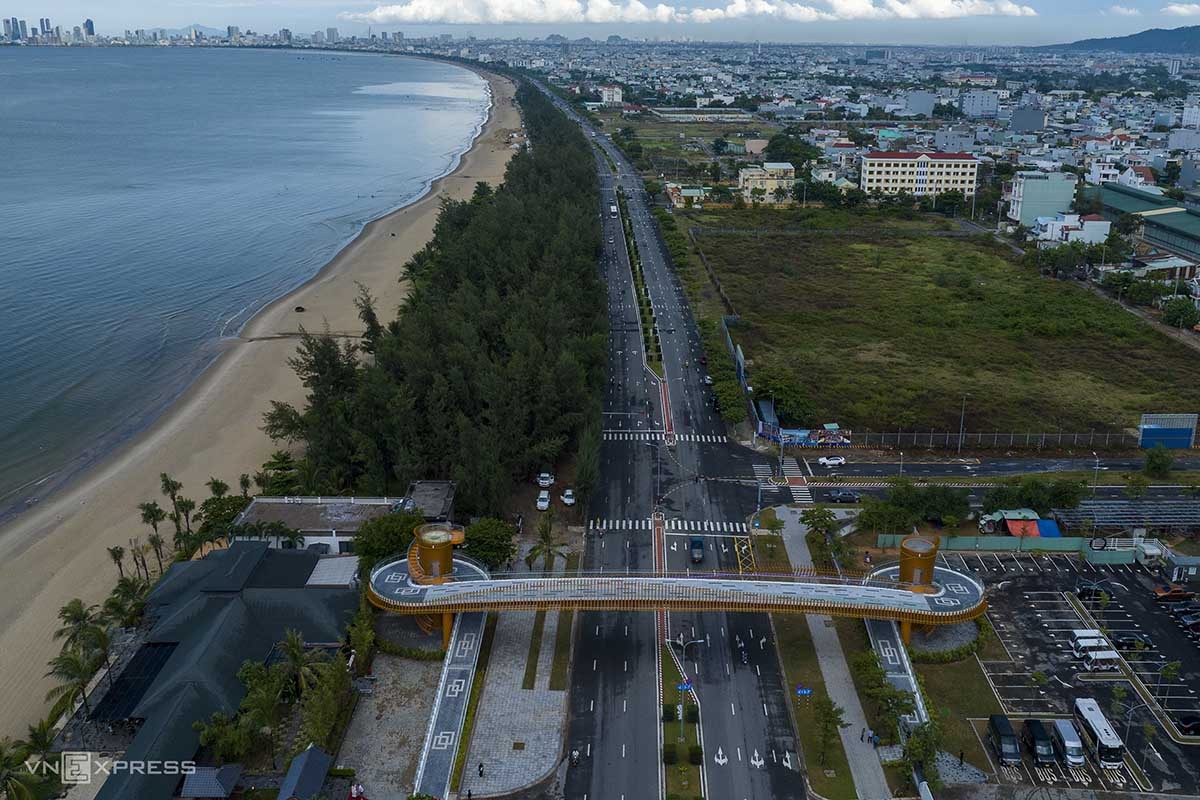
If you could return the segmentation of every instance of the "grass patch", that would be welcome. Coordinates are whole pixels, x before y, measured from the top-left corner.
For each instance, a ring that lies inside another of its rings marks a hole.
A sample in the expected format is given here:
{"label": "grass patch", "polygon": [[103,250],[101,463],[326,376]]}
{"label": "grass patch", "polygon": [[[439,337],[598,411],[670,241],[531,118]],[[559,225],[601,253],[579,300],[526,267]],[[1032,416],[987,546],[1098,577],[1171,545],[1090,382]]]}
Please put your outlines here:
{"label": "grass patch", "polygon": [[[563,691],[567,690],[572,642],[574,610],[559,611],[555,636],[554,653],[548,686],[551,691]],[[571,573],[578,569],[580,558],[578,553],[568,553],[566,561],[565,572]]]}
{"label": "grass patch", "polygon": [[[806,616],[793,614],[772,614],[778,649],[788,685],[788,694],[793,704],[801,747],[806,764],[806,771],[814,792],[830,800],[852,800],[856,795],[853,779],[840,738],[832,749],[828,765],[817,764],[817,720],[810,700],[795,697],[790,689],[801,682],[816,693],[826,692],[824,679],[820,670]],[[826,769],[834,771],[833,778],[826,775]]]}
{"label": "grass patch", "polygon": [[471,689],[460,740],[451,777],[450,786],[453,791],[457,791],[461,784],[461,779],[473,731],[479,698],[485,682],[496,626],[496,614],[489,614],[480,646],[476,669]]}
{"label": "grass patch", "polygon": [[759,573],[792,573],[792,567],[782,537],[766,532],[751,533],[752,546],[755,557],[756,568]]}
{"label": "grass patch", "polygon": [[1178,553],[1186,555],[1200,555],[1200,541],[1193,538],[1183,538],[1171,544],[1171,548]]}
{"label": "grass patch", "polygon": [[[662,721],[664,748],[675,746],[678,757],[677,763],[664,765],[667,797],[672,798],[685,798],[700,797],[700,767],[689,762],[689,749],[699,743],[697,725],[683,721],[682,726],[683,742],[679,741],[681,726],[678,718],[674,721]],[[664,704],[679,703],[681,694],[676,687],[682,683],[682,676],[670,654],[668,645],[662,648],[662,695]],[[685,709],[692,704],[690,700],[683,705]]]}
{"label": "grass patch", "polygon": [[540,610],[536,612],[531,636],[522,686],[526,690],[531,690],[535,688],[538,663],[545,621],[546,612]]}
{"label": "grass patch", "polygon": [[967,761],[985,771],[989,771],[989,761],[968,718],[983,718],[1002,711],[993,691],[977,660],[971,658],[960,662],[945,664],[916,664],[914,667],[922,683],[927,701],[937,713],[943,732],[943,750],[954,755],[963,752]]}
{"label": "grass patch", "polygon": [[[966,429],[970,432],[1106,431],[1128,428],[1145,408],[1191,409],[1200,380],[1200,363],[1191,351],[1108,301],[1074,284],[1045,278],[1012,262],[1007,250],[988,237],[967,238],[930,235],[940,218],[893,219],[875,212],[807,209],[753,213],[764,219],[792,220],[791,231],[701,232],[698,242],[740,318],[730,332],[755,364],[755,390],[774,390],[786,423],[802,426],[835,420],[853,430],[957,431],[963,394],[967,392]],[[708,210],[673,215],[677,226],[741,227],[745,212]],[[840,235],[829,234],[847,222],[847,214],[853,218]],[[703,314],[713,305],[700,303]]]}

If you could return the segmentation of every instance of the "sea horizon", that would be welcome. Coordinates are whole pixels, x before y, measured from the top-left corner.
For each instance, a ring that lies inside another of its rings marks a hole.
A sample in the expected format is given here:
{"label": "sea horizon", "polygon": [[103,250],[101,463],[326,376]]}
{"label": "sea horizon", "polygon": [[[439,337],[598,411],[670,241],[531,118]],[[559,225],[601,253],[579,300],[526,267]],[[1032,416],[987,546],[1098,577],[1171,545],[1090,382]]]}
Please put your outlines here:
{"label": "sea horizon", "polygon": [[[262,97],[292,88],[294,104],[307,104],[308,124],[297,131],[296,120],[273,114],[249,121],[254,129],[246,160],[269,154],[250,168],[259,193],[230,208],[222,208],[223,185],[201,172],[200,187],[175,183],[192,201],[155,218],[158,231],[178,231],[190,267],[196,226],[215,226],[226,234],[197,266],[213,270],[199,275],[180,268],[190,290],[202,291],[198,303],[170,302],[145,318],[153,325],[132,326],[116,312],[136,304],[137,281],[159,297],[171,295],[161,276],[124,268],[119,243],[134,229],[144,235],[140,222],[106,227],[112,248],[101,248],[98,264],[116,273],[88,313],[112,303],[111,315],[38,310],[38,316],[59,320],[74,333],[95,335],[110,349],[65,362],[58,371],[39,372],[38,338],[0,335],[0,438],[11,445],[0,452],[0,524],[5,524],[65,487],[150,427],[202,377],[254,316],[317,278],[372,223],[423,198],[437,180],[453,172],[486,123],[492,99],[485,80],[464,67],[395,55],[202,50],[168,51],[158,68],[182,70],[183,80],[212,90],[216,96],[188,95],[198,103],[191,120],[202,124],[223,99],[229,78],[205,74],[213,71],[263,77]],[[68,281],[69,274],[47,275],[44,260],[12,246],[21,236],[20,221],[0,200],[0,242],[8,266],[0,266],[0,284],[17,290],[0,292],[0,334],[16,330],[5,306],[22,307],[20,266],[33,263],[36,289],[44,293]],[[121,87],[131,78],[120,73],[163,51],[44,51],[20,65],[0,52],[0,75],[20,86],[20,70],[70,82],[84,64],[58,61],[58,54],[91,53],[103,56],[101,70],[114,71]],[[0,99],[0,140],[15,142],[24,123],[32,130],[53,120],[22,118],[29,105],[19,96]],[[102,207],[86,185],[105,181],[92,175],[50,189],[84,197],[90,208]],[[24,403],[18,398],[22,373],[59,390]],[[189,165],[177,155],[187,144],[160,150],[162,168],[184,175]],[[47,227],[70,222],[54,215],[43,198],[25,213]],[[297,158],[276,158],[276,145],[296,149],[312,173],[294,180]],[[246,210],[270,214],[283,230],[270,235]],[[335,145],[324,164],[307,149],[316,142]],[[216,147],[238,159],[237,142],[209,143],[201,147]],[[244,137],[245,127],[228,126],[225,131],[233,141]],[[131,328],[131,339],[122,340],[105,327]],[[115,355],[116,369],[103,367],[106,355]],[[151,203],[160,199],[152,186],[144,185]],[[270,180],[283,180],[282,189],[266,190]],[[203,276],[211,275],[222,285],[204,286]],[[240,173],[230,177],[240,188],[248,178]],[[204,128],[196,133],[209,138],[222,132]],[[97,400],[108,414],[90,414]],[[40,253],[55,245],[37,238]],[[146,392],[132,383],[147,377]],[[285,145],[271,139],[272,135],[289,137]],[[259,236],[281,246],[274,252]]]}

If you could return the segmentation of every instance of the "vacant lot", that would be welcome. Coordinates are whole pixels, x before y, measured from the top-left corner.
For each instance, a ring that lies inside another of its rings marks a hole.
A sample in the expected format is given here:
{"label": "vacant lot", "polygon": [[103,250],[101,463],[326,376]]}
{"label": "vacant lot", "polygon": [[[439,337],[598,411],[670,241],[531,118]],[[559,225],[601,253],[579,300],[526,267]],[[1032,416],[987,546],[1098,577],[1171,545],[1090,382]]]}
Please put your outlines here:
{"label": "vacant lot", "polygon": [[[1194,412],[1200,404],[1200,361],[1193,352],[1163,336],[1119,308],[1076,285],[1046,279],[1014,265],[1005,249],[987,237],[956,237],[940,217],[894,220],[878,213],[837,210],[768,211],[761,210],[676,213],[679,228],[702,227],[698,242],[741,320],[731,332],[751,360],[751,381],[757,390],[774,392],[788,423],[804,425],[835,421],[856,430],[957,430],[963,399],[966,394],[966,431],[994,432],[1117,430],[1135,425],[1142,412]],[[693,263],[684,280],[704,317],[721,313],[702,270]]]}

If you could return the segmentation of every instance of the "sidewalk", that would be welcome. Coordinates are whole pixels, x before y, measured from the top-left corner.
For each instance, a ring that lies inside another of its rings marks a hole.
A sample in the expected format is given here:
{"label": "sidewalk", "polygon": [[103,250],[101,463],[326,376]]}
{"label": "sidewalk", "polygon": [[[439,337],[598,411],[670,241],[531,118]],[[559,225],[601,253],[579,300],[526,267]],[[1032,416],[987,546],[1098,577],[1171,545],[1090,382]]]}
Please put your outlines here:
{"label": "sidewalk", "polygon": [[[838,635],[829,617],[809,614],[807,619],[827,690],[834,703],[842,708],[847,726],[841,730],[841,737],[859,800],[882,800],[892,796],[877,752],[871,744],[860,740],[861,732],[868,726],[862,706],[853,683]],[[776,506],[776,513],[785,524],[782,534],[786,550],[793,567],[813,566],[804,536],[808,531],[800,521],[800,510]]]}
{"label": "sidewalk", "polygon": [[[529,785],[551,772],[562,759],[568,693],[548,688],[560,612],[548,610],[545,614],[534,689],[524,689],[523,684],[536,612],[507,612],[498,615],[485,681],[476,711],[476,717],[463,772],[459,796],[465,798],[469,789],[475,798],[506,794]],[[521,546],[513,567],[520,572],[528,571],[523,558],[529,549]],[[554,571],[563,569],[563,560],[557,559]],[[479,777],[477,766],[483,763],[484,775]]]}

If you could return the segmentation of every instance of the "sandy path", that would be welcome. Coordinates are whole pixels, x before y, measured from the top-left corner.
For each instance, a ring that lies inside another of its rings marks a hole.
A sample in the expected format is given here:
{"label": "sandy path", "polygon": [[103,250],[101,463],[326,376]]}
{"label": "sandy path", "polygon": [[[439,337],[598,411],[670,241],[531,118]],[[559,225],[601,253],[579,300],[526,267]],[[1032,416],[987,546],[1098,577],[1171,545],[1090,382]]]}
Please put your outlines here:
{"label": "sandy path", "polygon": [[203,482],[215,475],[236,488],[239,474],[255,472],[275,447],[260,429],[262,413],[273,399],[302,404],[303,388],[285,361],[295,352],[298,326],[317,331],[362,332],[353,301],[361,282],[373,291],[381,318],[389,320],[406,293],[398,279],[402,265],[430,239],[442,197],[469,198],[477,181],[499,184],[512,151],[507,138],[521,127],[511,82],[491,77],[494,108],[482,132],[455,172],[438,181],[426,198],[373,223],[307,285],[263,310],[218,360],[153,426],[63,492],[0,531],[0,699],[0,737],[24,735],[26,726],[44,716],[48,708],[43,697],[52,684],[42,675],[59,646],[52,639],[58,609],[75,597],[99,603],[112,588],[118,575],[105,549],[148,534],[135,508],[138,502],[159,499],[159,474],[166,471],[184,484],[183,494],[200,501],[208,494]]}

